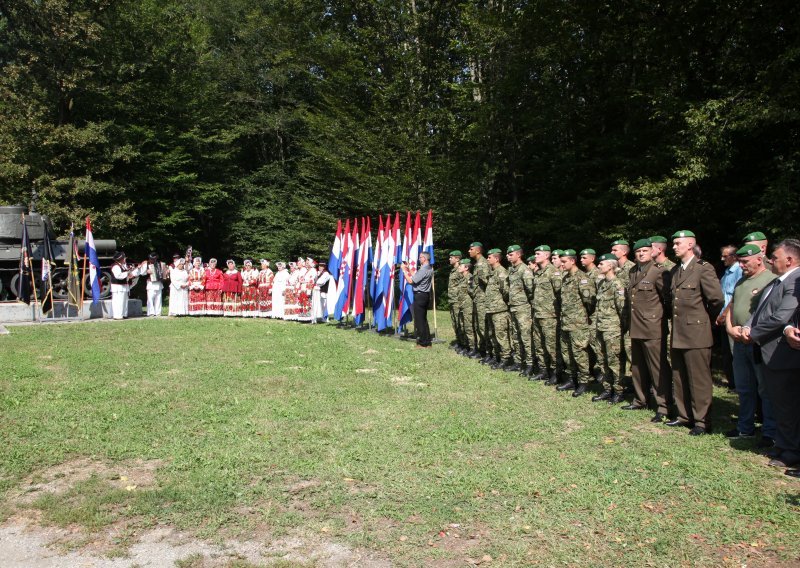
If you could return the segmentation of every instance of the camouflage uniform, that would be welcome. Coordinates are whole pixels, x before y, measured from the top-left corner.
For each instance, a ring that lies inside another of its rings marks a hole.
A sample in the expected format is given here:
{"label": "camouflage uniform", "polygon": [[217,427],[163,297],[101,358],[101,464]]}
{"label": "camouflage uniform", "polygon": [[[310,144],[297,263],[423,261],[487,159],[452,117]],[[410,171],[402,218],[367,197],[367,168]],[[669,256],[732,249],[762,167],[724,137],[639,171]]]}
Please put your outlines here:
{"label": "camouflage uniform", "polygon": [[457,344],[461,347],[468,347],[464,340],[465,335],[464,330],[460,327],[459,314],[458,314],[461,297],[465,290],[466,281],[458,269],[458,264],[452,267],[448,282],[448,297],[450,304],[450,311],[453,328]]}
{"label": "camouflage uniform", "polygon": [[476,336],[476,349],[483,355],[487,355],[491,350],[491,343],[487,338],[487,317],[485,293],[491,272],[491,268],[485,258],[482,257],[477,260],[473,270],[473,277],[475,281],[474,309],[473,313]]}
{"label": "camouflage uniform", "polygon": [[463,335],[464,346],[471,350],[476,349],[477,343],[474,326],[474,317],[473,313],[474,305],[474,297],[476,293],[476,285],[472,274],[468,273],[465,275],[460,275],[463,282],[458,304],[457,309],[459,325]]}
{"label": "camouflage uniform", "polygon": [[[602,369],[601,354],[601,347],[596,333],[591,333],[589,344],[590,370],[594,375],[597,370]],[[587,279],[595,285],[595,290],[598,290],[604,279],[598,268],[595,267],[585,272]],[[590,317],[590,329],[594,329],[594,317]]]}
{"label": "camouflage uniform", "polygon": [[623,369],[622,364],[622,339],[623,333],[627,328],[626,321],[626,290],[622,281],[615,277],[610,280],[605,279],[600,282],[597,294],[596,310],[594,314],[597,342],[601,349],[598,353],[599,360],[603,368],[603,383],[605,391],[613,393],[622,393],[621,374]]}
{"label": "camouflage uniform", "polygon": [[[630,333],[626,332],[623,336],[624,353],[623,366],[623,377],[627,376],[630,369],[631,356],[632,350]],[[630,271],[636,268],[636,264],[628,259],[621,267],[617,275],[617,276],[623,283],[626,289],[628,289],[630,285]]]}
{"label": "camouflage uniform", "polygon": [[509,337],[509,330],[510,324],[508,306],[506,302],[507,294],[506,284],[507,280],[507,270],[501,265],[496,265],[491,271],[485,292],[486,312],[492,325],[486,341],[492,341],[494,357],[501,362],[506,362],[511,356],[511,347]]}
{"label": "camouflage uniform", "polygon": [[561,287],[561,275],[552,264],[548,264],[534,273],[533,321],[535,358],[538,369],[549,372],[555,370],[557,359],[558,297]]}
{"label": "camouflage uniform", "polygon": [[508,270],[508,280],[507,285],[509,300],[509,306],[512,329],[512,339],[514,346],[514,361],[522,367],[531,367],[534,363],[531,341],[531,329],[532,325],[531,310],[531,301],[533,297],[533,274],[523,261],[516,266],[512,265]]}
{"label": "camouflage uniform", "polygon": [[580,270],[564,275],[561,291],[562,304],[561,319],[561,331],[564,343],[567,349],[565,353],[565,361],[569,366],[570,375],[578,382],[587,382],[590,378],[588,348],[590,336],[589,317],[593,310],[596,293],[595,284],[589,281]]}

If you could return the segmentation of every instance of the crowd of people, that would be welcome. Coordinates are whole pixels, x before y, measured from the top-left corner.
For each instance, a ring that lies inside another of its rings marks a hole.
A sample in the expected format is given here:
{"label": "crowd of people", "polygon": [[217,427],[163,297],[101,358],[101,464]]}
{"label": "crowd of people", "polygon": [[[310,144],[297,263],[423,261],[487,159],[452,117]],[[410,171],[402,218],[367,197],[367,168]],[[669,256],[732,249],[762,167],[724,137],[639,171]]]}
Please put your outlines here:
{"label": "crowd of people", "polygon": [[[506,247],[507,269],[502,263],[504,252],[494,247],[485,253],[482,242],[471,242],[467,256],[457,249],[450,252],[449,298],[456,341],[454,347],[459,353],[499,370],[517,373],[578,397],[590,391],[592,382],[603,386],[590,398],[594,403],[625,404],[620,408],[632,411],[653,409],[651,422],[685,428],[694,436],[711,433],[712,376],[711,357],[715,329],[723,330],[732,345],[732,373],[740,403],[736,427],[725,434],[732,439],[755,437],[757,411],[761,413],[762,429],[757,445],[770,456],[770,465],[787,468],[787,475],[800,476],[800,343],[800,269],[800,240],[784,239],[767,255],[768,240],[762,231],[748,234],[739,246],[722,247],[727,270],[720,282],[712,265],[702,259],[694,232],[682,229],[668,238],[656,235],[630,243],[624,239],[611,242],[609,253],[598,255],[594,249],[555,249],[540,244],[528,258],[519,244]],[[666,256],[670,241],[678,264]],[[730,276],[732,264],[741,266],[741,275]]]}
{"label": "crowd of people", "polygon": [[163,294],[166,287],[169,291],[168,316],[212,316],[285,319],[314,323],[327,320],[326,292],[331,276],[324,263],[317,263],[311,258],[298,258],[296,262],[277,262],[273,272],[267,259],[260,260],[260,268],[255,268],[252,260],[246,259],[240,269],[233,260],[226,260],[226,270],[217,267],[217,259],[212,258],[205,264],[201,257],[188,258],[175,255],[170,266],[161,261],[155,253],[139,264],[128,264],[125,253],[117,252],[111,269],[112,317],[117,320],[127,317],[127,307],[131,283],[137,277],[146,279],[147,317],[156,317],[162,314]]}

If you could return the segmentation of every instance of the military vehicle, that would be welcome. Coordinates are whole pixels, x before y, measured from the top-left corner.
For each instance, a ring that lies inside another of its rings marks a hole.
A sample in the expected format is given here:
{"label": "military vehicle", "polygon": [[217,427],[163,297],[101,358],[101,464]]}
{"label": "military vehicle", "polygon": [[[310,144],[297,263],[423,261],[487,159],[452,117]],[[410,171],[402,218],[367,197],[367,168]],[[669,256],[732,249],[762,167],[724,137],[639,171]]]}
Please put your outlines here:
{"label": "military vehicle", "polygon": [[[54,239],[52,226],[49,218],[36,212],[29,213],[26,206],[0,206],[0,300],[16,300],[16,286],[19,276],[19,265],[22,237],[22,217],[24,213],[33,255],[33,268],[37,290],[41,281],[41,262],[44,252],[44,239],[49,237],[55,264],[52,274],[54,298],[63,300],[68,298],[67,282],[68,270],[66,263],[68,257],[69,241],[58,241]],[[116,240],[94,240],[101,266],[100,286],[102,299],[110,296],[110,267],[113,253],[116,249]],[[85,249],[85,240],[78,240],[78,250],[82,259]],[[88,281],[89,276],[87,271],[85,290],[87,298],[91,298],[91,287]],[[82,271],[82,260],[77,267]]]}

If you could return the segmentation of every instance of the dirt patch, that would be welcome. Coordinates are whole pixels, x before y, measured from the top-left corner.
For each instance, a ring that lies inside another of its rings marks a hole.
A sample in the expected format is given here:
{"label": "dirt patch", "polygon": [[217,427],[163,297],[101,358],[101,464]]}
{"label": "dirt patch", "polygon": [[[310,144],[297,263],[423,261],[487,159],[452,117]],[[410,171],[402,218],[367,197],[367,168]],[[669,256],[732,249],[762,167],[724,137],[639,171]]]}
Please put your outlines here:
{"label": "dirt patch", "polygon": [[572,419],[568,419],[563,422],[563,429],[560,435],[567,435],[571,433],[579,430],[583,428],[583,423],[577,420]]}
{"label": "dirt patch", "polygon": [[17,506],[26,506],[45,494],[63,494],[78,483],[86,481],[95,475],[115,488],[129,490],[154,486],[156,470],[165,463],[160,460],[145,460],[139,459],[109,464],[101,461],[84,458],[79,458],[36,472],[25,479],[16,490],[10,491],[8,495],[9,504]]}

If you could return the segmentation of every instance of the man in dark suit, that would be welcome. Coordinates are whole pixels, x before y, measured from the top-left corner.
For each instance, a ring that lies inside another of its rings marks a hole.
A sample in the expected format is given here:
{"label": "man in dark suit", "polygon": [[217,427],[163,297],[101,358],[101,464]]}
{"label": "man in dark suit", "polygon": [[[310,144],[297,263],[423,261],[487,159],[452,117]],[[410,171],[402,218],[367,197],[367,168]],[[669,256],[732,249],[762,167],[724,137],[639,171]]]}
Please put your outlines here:
{"label": "man in dark suit", "polygon": [[775,447],[770,454],[772,458],[769,464],[778,467],[792,467],[800,464],[800,350],[794,349],[789,340],[795,336],[795,330],[798,326],[798,298],[800,294],[800,242],[796,239],[787,239],[777,244],[771,256],[773,263],[772,270],[778,277],[769,288],[764,289],[760,302],[750,319],[743,327],[743,338],[751,340],[758,346],[756,359],[761,358],[763,362],[763,372],[768,394],[772,403],[777,426]]}
{"label": "man in dark suit", "polygon": [[669,287],[669,273],[653,261],[653,249],[650,239],[639,239],[633,247],[637,265],[629,271],[629,316],[631,344],[631,370],[635,396],[632,403],[621,408],[628,410],[647,408],[651,393],[656,402],[656,414],[651,421],[662,422],[667,418],[669,405],[671,401],[671,371],[667,356],[667,329],[665,315],[670,292]]}
{"label": "man in dark suit", "polygon": [[690,435],[699,435],[711,433],[710,414],[713,391],[713,385],[710,367],[711,349],[713,345],[712,324],[720,312],[724,303],[722,291],[714,269],[709,263],[695,257],[696,240],[693,231],[681,230],[672,235],[674,251],[680,262],[670,271],[672,316],[671,355],[673,372],[674,394],[678,415],[678,419],[665,423],[669,426],[685,426],[691,428]]}

